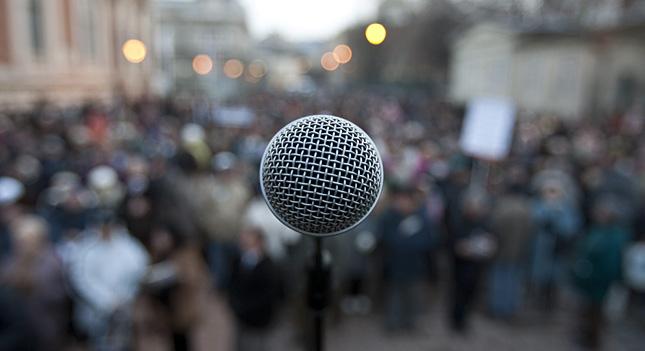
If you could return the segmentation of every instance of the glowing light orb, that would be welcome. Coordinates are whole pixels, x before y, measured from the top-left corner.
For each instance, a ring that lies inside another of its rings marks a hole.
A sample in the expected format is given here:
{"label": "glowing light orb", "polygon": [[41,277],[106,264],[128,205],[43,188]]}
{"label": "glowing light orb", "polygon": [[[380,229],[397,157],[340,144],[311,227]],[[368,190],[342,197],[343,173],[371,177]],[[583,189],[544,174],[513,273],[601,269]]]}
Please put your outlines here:
{"label": "glowing light orb", "polygon": [[368,42],[374,45],[378,45],[382,43],[385,39],[387,35],[387,30],[382,24],[378,23],[373,23],[368,25],[365,31],[365,36]]}
{"label": "glowing light orb", "polygon": [[122,48],[122,52],[125,58],[128,62],[135,63],[139,63],[144,61],[147,52],[145,44],[141,41],[137,39],[129,39],[123,44]]}
{"label": "glowing light orb", "polygon": [[266,66],[263,62],[259,60],[254,60],[248,67],[248,72],[250,76],[257,79],[261,78],[265,75],[267,70]]}
{"label": "glowing light orb", "polygon": [[332,71],[336,70],[339,66],[339,63],[335,60],[333,55],[332,52],[326,52],[322,55],[321,60],[321,64],[322,68],[328,71]]}
{"label": "glowing light orb", "polygon": [[213,66],[213,62],[209,55],[203,54],[199,54],[201,55],[197,55],[193,58],[192,65],[193,69],[197,74],[201,75],[205,75],[211,72]]}
{"label": "glowing light orb", "polygon": [[332,53],[334,58],[337,62],[341,64],[345,64],[349,62],[351,60],[352,56],[352,51],[351,49],[348,45],[342,44],[335,47]]}
{"label": "glowing light orb", "polygon": [[229,59],[229,60],[225,62],[223,69],[224,69],[224,73],[228,78],[235,79],[239,78],[243,73],[244,71],[244,67],[243,63],[239,60],[235,59]]}

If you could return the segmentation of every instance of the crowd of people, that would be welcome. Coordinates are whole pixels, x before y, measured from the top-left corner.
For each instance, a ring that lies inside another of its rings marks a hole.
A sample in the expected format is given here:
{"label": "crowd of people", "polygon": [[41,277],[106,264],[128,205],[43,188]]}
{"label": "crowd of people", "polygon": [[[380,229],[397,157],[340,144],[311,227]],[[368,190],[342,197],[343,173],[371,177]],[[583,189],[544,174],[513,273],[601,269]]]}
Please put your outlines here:
{"label": "crowd of people", "polygon": [[154,339],[176,350],[196,349],[194,331],[203,323],[207,300],[214,296],[227,300],[234,322],[238,350],[263,350],[272,325],[280,318],[292,321],[295,338],[307,346],[311,336],[305,304],[305,269],[311,257],[312,242],[282,225],[265,205],[259,189],[258,168],[264,149],[274,132],[293,119],[312,114],[331,114],[350,119],[370,134],[381,153],[386,171],[384,192],[373,214],[352,232],[324,240],[333,260],[332,319],[339,322],[344,315],[380,313],[386,333],[414,331],[424,307],[445,292],[447,325],[457,333],[468,333],[470,315],[481,309],[494,318],[512,322],[532,308],[548,315],[572,300],[578,304],[578,343],[593,350],[601,345],[607,304],[615,305],[622,293],[634,307],[631,318],[643,318],[642,299],[645,288],[645,148],[643,117],[635,110],[600,119],[562,119],[519,113],[510,154],[504,161],[488,162],[467,157],[458,148],[464,110],[424,95],[360,91],[346,92],[322,91],[307,96],[259,92],[229,103],[244,111],[244,116],[204,99],[119,101],[65,109],[43,104],[32,110],[0,113],[0,350],[60,350],[75,344],[95,350],[139,349]]}

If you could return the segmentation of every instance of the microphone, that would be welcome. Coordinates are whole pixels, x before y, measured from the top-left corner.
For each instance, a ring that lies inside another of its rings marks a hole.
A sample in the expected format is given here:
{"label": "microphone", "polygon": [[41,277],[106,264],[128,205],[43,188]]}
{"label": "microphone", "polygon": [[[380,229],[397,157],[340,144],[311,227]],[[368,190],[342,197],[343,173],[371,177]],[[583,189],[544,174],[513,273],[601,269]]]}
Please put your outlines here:
{"label": "microphone", "polygon": [[335,235],[350,230],[364,220],[374,208],[382,191],[384,174],[381,157],[373,141],[364,131],[354,124],[342,118],[329,115],[311,115],[293,121],[280,130],[272,139],[265,150],[262,158],[259,175],[263,197],[274,215],[288,227],[300,233],[318,237]]}

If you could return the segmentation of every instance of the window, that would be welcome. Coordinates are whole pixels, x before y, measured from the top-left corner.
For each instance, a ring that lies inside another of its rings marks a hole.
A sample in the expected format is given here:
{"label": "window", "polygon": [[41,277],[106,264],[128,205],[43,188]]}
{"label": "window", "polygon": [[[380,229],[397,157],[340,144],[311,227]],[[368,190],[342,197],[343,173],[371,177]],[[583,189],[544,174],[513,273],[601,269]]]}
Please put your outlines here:
{"label": "window", "polygon": [[0,0],[0,64],[9,62],[11,57],[9,50],[10,50],[9,35],[8,11],[7,0]]}
{"label": "window", "polygon": [[39,58],[43,56],[44,52],[44,43],[43,20],[43,11],[42,4],[41,0],[29,0],[29,21],[31,36],[31,46],[34,57]]}
{"label": "window", "polygon": [[79,35],[80,38],[79,43],[79,48],[82,56],[93,62],[97,55],[96,30],[96,5],[95,1],[82,0],[78,2],[78,10],[79,28],[80,26]]}
{"label": "window", "polygon": [[625,72],[618,77],[616,86],[617,86],[615,102],[615,109],[618,111],[624,111],[632,107],[637,103],[638,99],[638,81],[633,77],[637,76],[631,72]]}

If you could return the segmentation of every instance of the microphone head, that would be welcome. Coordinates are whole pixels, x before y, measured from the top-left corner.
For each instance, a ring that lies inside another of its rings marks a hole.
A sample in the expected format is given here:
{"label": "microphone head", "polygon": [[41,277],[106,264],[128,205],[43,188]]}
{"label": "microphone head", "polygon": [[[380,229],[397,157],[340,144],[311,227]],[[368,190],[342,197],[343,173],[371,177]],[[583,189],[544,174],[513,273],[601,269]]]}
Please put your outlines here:
{"label": "microphone head", "polygon": [[291,122],[277,133],[268,144],[263,156],[259,175],[263,195],[270,209],[279,220],[292,229],[301,233],[316,236],[327,236],[342,233],[358,225],[373,209],[380,195],[383,185],[383,166],[378,150],[369,136],[356,125],[342,118],[326,115],[311,115]]}

